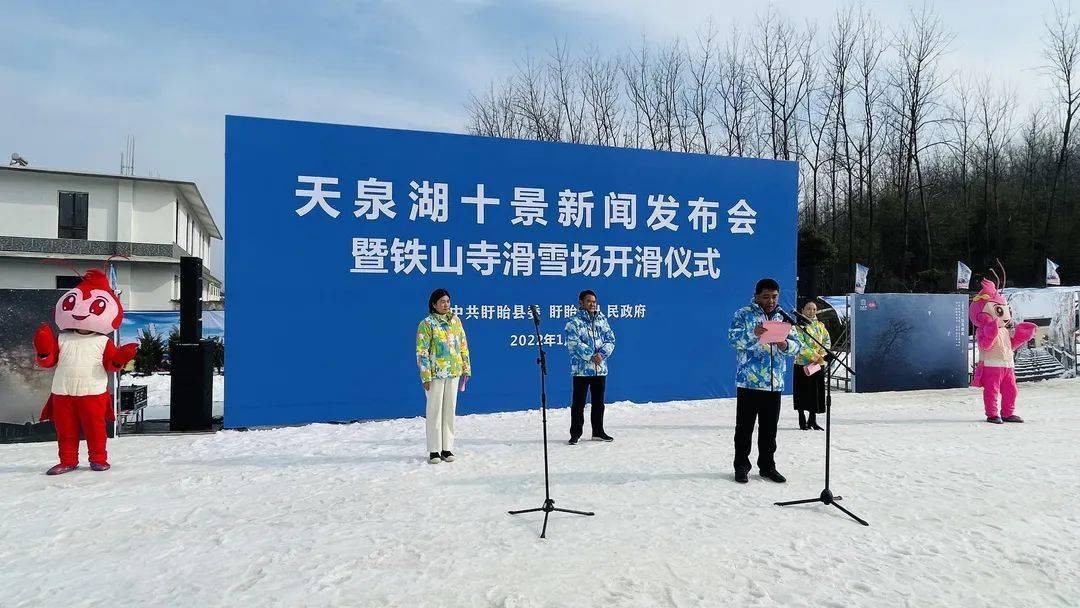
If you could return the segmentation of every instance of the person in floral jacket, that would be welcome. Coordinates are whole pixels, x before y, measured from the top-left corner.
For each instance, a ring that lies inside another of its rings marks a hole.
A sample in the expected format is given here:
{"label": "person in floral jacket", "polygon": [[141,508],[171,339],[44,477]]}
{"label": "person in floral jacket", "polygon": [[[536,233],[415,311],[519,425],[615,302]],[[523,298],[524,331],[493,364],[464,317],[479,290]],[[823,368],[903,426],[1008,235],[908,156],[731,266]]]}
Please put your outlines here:
{"label": "person in floral jacket", "polygon": [[[816,414],[825,412],[826,387],[825,382],[826,348],[831,348],[831,338],[823,323],[817,319],[817,302],[812,299],[802,303],[799,310],[804,317],[812,322],[808,325],[800,326],[797,330],[801,345],[795,360],[793,379],[793,397],[794,407],[798,412],[800,430],[824,430],[816,423]],[[821,343],[825,348],[820,347],[817,342]]]}
{"label": "person in floral jacket", "polygon": [[577,444],[583,431],[585,402],[587,393],[591,393],[591,430],[593,440],[614,441],[604,430],[604,397],[608,372],[607,360],[613,353],[615,346],[615,335],[606,318],[599,310],[595,293],[586,289],[579,294],[579,312],[565,325],[566,343],[570,356],[573,387],[571,413],[570,445]]}
{"label": "person in floral jacket", "polygon": [[737,363],[736,381],[737,391],[737,407],[734,445],[736,454],[734,459],[735,481],[746,484],[751,466],[749,458],[755,422],[758,426],[758,466],[760,475],[777,483],[786,482],[785,477],[776,470],[774,455],[776,448],[776,434],[785,374],[787,366],[786,359],[795,356],[801,345],[793,333],[788,335],[786,340],[778,344],[762,344],[759,339],[766,331],[762,323],[783,320],[778,308],[779,286],[775,280],[766,278],[756,283],[754,299],[751,304],[735,312],[729,331],[729,341],[736,351]]}
{"label": "person in floral jacket", "polygon": [[459,318],[450,309],[450,293],[444,289],[436,289],[429,298],[429,315],[419,323],[416,340],[416,359],[419,369],[421,382],[427,397],[426,410],[426,432],[430,464],[453,461],[454,419],[458,392],[465,390],[466,383],[472,374],[470,356],[466,335]]}

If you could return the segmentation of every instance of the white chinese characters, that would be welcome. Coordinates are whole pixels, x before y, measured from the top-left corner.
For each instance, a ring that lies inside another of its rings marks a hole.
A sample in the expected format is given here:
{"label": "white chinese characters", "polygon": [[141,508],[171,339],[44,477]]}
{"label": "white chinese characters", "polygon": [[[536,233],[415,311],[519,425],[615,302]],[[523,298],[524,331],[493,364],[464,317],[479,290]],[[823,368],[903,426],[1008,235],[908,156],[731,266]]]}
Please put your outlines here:
{"label": "white chinese characters", "polygon": [[720,252],[711,246],[700,252],[680,247],[638,246],[551,243],[505,242],[500,245],[483,240],[465,245],[446,239],[434,244],[423,243],[419,238],[392,239],[364,237],[351,240],[352,274],[447,274],[462,275],[470,270],[482,276],[500,275],[505,277],[560,276],[609,277],[659,279],[718,279],[721,273],[717,263],[720,259]]}
{"label": "white chinese characters", "polygon": [[332,218],[338,217],[340,211],[331,206],[326,199],[337,199],[341,197],[341,192],[323,189],[327,186],[338,185],[338,178],[334,177],[301,176],[296,177],[299,184],[311,184],[311,189],[296,188],[295,195],[299,197],[305,197],[309,199],[305,205],[295,210],[296,214],[300,216],[305,216],[317,206],[324,212]]}
{"label": "white chinese characters", "polygon": [[728,210],[728,221],[731,225],[730,233],[735,234],[741,234],[754,235],[754,226],[757,222],[757,212],[749,205],[745,199],[740,199],[735,205]]}
{"label": "white chinese characters", "polygon": [[[548,202],[546,188],[533,186],[513,186],[509,204],[499,220],[523,228],[544,229],[554,224],[568,228],[593,229],[594,194],[592,190],[577,191],[566,188],[559,190],[555,203]],[[452,204],[449,183],[424,179],[408,181],[410,205],[408,220],[414,222],[425,220],[440,224],[449,223],[454,204],[472,206],[475,225],[488,225],[492,212],[501,207],[502,199],[491,194],[485,183],[476,183],[474,194],[461,196]],[[395,220],[398,215],[393,182],[373,177],[357,180],[353,214],[357,219],[369,221]],[[333,204],[342,197],[337,177],[298,175],[294,195],[304,202],[293,211],[301,218],[316,210],[335,220],[342,212]],[[635,230],[638,225],[638,194],[610,191],[603,198],[603,229]],[[650,231],[680,231],[679,216],[684,204],[670,194],[648,194],[647,199],[648,212],[644,224]],[[723,202],[698,198],[685,200],[685,219],[693,231],[707,234],[718,229]],[[727,210],[730,234],[753,235],[757,229],[758,213],[743,197]]]}
{"label": "white chinese characters", "polygon": [[414,201],[410,215],[410,220],[427,217],[434,222],[446,223],[449,218],[449,189],[447,184],[438,182],[432,183],[424,179],[420,184],[415,181],[410,182],[411,191],[408,196]]}
{"label": "white chinese characters", "polygon": [[389,182],[379,181],[373,177],[366,180],[357,181],[357,196],[354,204],[358,207],[353,214],[358,218],[363,218],[369,220],[378,220],[381,215],[393,220],[397,214],[393,209],[395,205],[393,198],[393,184]]}

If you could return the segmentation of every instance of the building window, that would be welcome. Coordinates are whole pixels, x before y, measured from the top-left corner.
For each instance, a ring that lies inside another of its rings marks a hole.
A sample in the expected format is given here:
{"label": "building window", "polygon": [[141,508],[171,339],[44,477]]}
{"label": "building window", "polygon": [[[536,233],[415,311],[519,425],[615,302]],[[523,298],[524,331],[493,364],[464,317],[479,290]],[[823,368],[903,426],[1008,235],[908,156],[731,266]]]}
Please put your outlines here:
{"label": "building window", "polygon": [[57,275],[55,278],[56,284],[56,288],[67,290],[76,287],[81,281],[81,277],[70,275]]}
{"label": "building window", "polygon": [[87,240],[88,213],[88,193],[80,192],[62,192],[59,195],[58,237],[63,238]]}

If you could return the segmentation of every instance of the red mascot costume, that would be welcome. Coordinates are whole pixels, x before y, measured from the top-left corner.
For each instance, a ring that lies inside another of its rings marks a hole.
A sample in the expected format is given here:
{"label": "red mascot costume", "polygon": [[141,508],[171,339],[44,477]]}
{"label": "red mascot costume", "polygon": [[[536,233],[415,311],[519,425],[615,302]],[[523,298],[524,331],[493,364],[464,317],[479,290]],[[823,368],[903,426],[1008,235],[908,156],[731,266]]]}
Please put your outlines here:
{"label": "red mascot costume", "polygon": [[61,332],[58,338],[48,324],[42,323],[34,337],[38,365],[46,368],[55,367],[51,393],[40,415],[41,420],[52,420],[56,430],[60,463],[46,471],[49,476],[72,471],[78,467],[80,429],[86,440],[91,470],[104,471],[109,469],[106,448],[106,422],[115,420],[111,396],[108,390],[108,374],[119,370],[135,357],[137,344],[127,344],[117,348],[108,335],[120,327],[123,316],[122,304],[110,287],[105,273],[97,269],[90,269],[77,286],[63,294],[55,307],[54,320]]}
{"label": "red mascot costume", "polygon": [[[1014,351],[1031,339],[1036,332],[1038,326],[1029,322],[1015,323],[1007,301],[994,282],[983,278],[981,291],[973,299],[969,307],[969,319],[976,329],[980,360],[974,372],[972,386],[983,388],[984,408],[987,422],[998,424],[1024,422],[1022,418],[1014,413],[1018,391],[1014,369]],[[1003,287],[1006,283],[1005,269],[998,260],[1002,273],[1000,279],[992,268],[991,272]],[[1000,415],[998,407],[999,393],[1001,398]]]}

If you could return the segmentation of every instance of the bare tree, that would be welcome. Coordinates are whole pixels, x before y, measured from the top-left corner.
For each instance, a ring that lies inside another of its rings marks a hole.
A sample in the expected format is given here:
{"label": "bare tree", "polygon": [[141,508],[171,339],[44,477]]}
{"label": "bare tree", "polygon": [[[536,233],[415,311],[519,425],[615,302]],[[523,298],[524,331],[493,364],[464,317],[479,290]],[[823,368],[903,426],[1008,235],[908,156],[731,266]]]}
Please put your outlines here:
{"label": "bare tree", "polygon": [[[560,134],[565,133],[565,141],[576,143],[585,142],[584,121],[585,105],[582,99],[582,87],[578,84],[579,76],[579,68],[577,62],[569,56],[565,43],[556,40],[550,59],[549,72],[550,84],[555,104],[559,110]],[[565,125],[565,132],[561,127]]]}
{"label": "bare tree", "polygon": [[1001,234],[1002,224],[1002,216],[998,196],[998,183],[1000,179],[1000,160],[1005,147],[1012,135],[1013,96],[1003,88],[998,92],[994,91],[990,78],[988,76],[979,86],[977,93],[978,103],[977,113],[979,128],[981,172],[983,179],[983,202],[986,216],[985,221],[986,251],[992,251],[996,248],[993,237]]}
{"label": "bare tree", "polygon": [[[1048,134],[1049,129],[1044,114],[1039,108],[1035,108],[1029,114],[1021,132],[1021,144],[1015,154],[1014,165],[1018,168],[1020,176],[1019,197],[1020,216],[1026,218],[1035,218],[1040,181],[1040,169],[1049,164],[1048,159],[1053,155],[1055,146],[1054,137]],[[1046,243],[1036,244],[1035,231],[1031,229],[1023,240],[1028,245],[1024,253],[1028,259],[1041,261],[1039,253],[1045,251]]]}
{"label": "bare tree", "polygon": [[940,62],[952,38],[927,6],[914,10],[905,26],[888,38],[866,9],[838,10],[822,47],[816,46],[814,25],[797,26],[781,17],[775,9],[764,9],[748,31],[733,26],[730,35],[719,35],[707,25],[689,45],[679,39],[659,45],[643,37],[640,45],[619,56],[588,49],[576,52],[558,41],[544,56],[522,58],[513,74],[473,94],[467,102],[469,132],[475,134],[798,160],[800,225],[818,228],[835,249],[848,254],[821,272],[837,287],[858,253],[875,267],[876,282],[888,289],[924,288],[939,281],[953,254],[980,265],[995,257],[1021,256],[1035,262],[1014,277],[1041,280],[1041,257],[1061,258],[1066,267],[1080,267],[1080,253],[1070,241],[1080,230],[1080,207],[1073,192],[1080,192],[1080,178],[1072,170],[1078,150],[1072,134],[1080,113],[1080,25],[1066,9],[1056,7],[1046,24],[1043,72],[1052,85],[1052,100],[1027,112],[1020,128],[1012,128],[1017,101],[1000,83],[961,81],[951,88]]}
{"label": "bare tree", "polygon": [[688,69],[690,76],[690,85],[684,95],[684,102],[693,117],[694,125],[694,141],[700,142],[696,148],[706,154],[710,154],[713,148],[711,138],[712,125],[711,121],[715,111],[717,92],[717,60],[716,41],[717,33],[711,21],[698,32],[698,54],[688,56]]}
{"label": "bare tree", "polygon": [[767,130],[772,157],[791,161],[795,151],[795,115],[810,87],[811,64],[814,60],[815,52],[814,43],[815,31],[813,26],[808,24],[804,30],[799,30],[770,6],[758,18],[755,30],[757,36],[752,45],[754,64],[752,75],[752,92],[767,118]]}
{"label": "bare tree", "polygon": [[590,140],[602,145],[617,146],[620,142],[622,116],[621,95],[619,80],[620,69],[617,58],[605,59],[593,48],[587,55],[582,65],[582,83],[584,103],[588,110],[592,130]]}
{"label": "bare tree", "polygon": [[753,131],[753,104],[750,70],[745,58],[745,51],[742,44],[743,36],[737,26],[733,26],[721,59],[720,74],[717,86],[719,101],[713,112],[726,140],[726,145],[721,149],[726,155],[747,156],[750,145],[749,140]]}
{"label": "bare tree", "polygon": [[912,181],[914,177],[922,210],[926,252],[926,268],[932,267],[934,261],[931,222],[921,164],[920,154],[933,144],[922,141],[929,128],[938,121],[935,115],[942,87],[947,80],[940,73],[938,62],[952,41],[953,35],[946,31],[938,18],[926,4],[918,12],[912,11],[910,23],[898,33],[895,43],[899,57],[896,76],[896,86],[900,89],[899,96],[902,128],[900,151],[902,156],[900,194],[903,202],[905,255],[910,250],[909,229],[909,212]]}
{"label": "bare tree", "polygon": [[547,141],[561,141],[561,112],[556,98],[552,93],[548,76],[545,69],[537,63],[535,59],[527,55],[520,66],[515,85],[514,108],[520,119],[526,136],[532,139]]}
{"label": "bare tree", "polygon": [[684,104],[684,73],[686,62],[686,55],[680,41],[675,40],[659,56],[652,78],[659,110],[660,131],[664,149],[671,150],[689,151],[688,128],[689,117]]}
{"label": "bare tree", "polygon": [[657,71],[647,42],[644,38],[639,48],[630,50],[626,59],[621,65],[634,114],[633,147],[642,147],[643,133],[647,135],[649,147],[653,149],[661,149],[660,119],[659,115],[660,105],[654,85],[654,78]]}
{"label": "bare tree", "polygon": [[960,77],[955,83],[951,100],[947,105],[947,125],[951,134],[947,145],[958,173],[960,192],[958,203],[958,211],[964,222],[965,251],[970,260],[972,248],[969,228],[971,224],[970,212],[971,202],[970,176],[971,166],[974,161],[975,136],[973,132],[976,127],[976,110],[973,90],[966,78]]}
{"label": "bare tree", "polygon": [[806,196],[810,203],[809,217],[811,226],[816,228],[820,219],[819,208],[819,175],[824,164],[828,158],[825,154],[825,132],[830,125],[835,103],[834,89],[827,86],[812,86],[802,102],[802,118],[805,124],[804,132],[807,139],[807,145],[802,146],[800,160],[808,166],[810,175],[807,186],[809,190]]}
{"label": "bare tree", "polygon": [[833,238],[835,242],[836,211],[837,203],[836,178],[838,165],[843,169],[846,176],[846,190],[844,196],[847,214],[848,268],[853,266],[854,260],[854,208],[853,204],[854,176],[854,164],[851,158],[851,136],[847,120],[848,86],[848,72],[854,56],[859,33],[857,29],[861,23],[855,20],[854,8],[837,10],[834,27],[831,33],[826,58],[828,85],[831,90],[834,106],[830,156],[832,192],[831,200],[833,211],[832,216]]}
{"label": "bare tree", "polygon": [[514,107],[514,99],[515,95],[512,81],[508,80],[501,85],[491,84],[488,91],[481,97],[472,94],[467,105],[467,110],[470,117],[470,123],[467,130],[471,134],[495,137],[517,138],[523,136]]}
{"label": "bare tree", "polygon": [[873,244],[875,239],[873,231],[874,207],[875,164],[880,156],[880,130],[877,124],[878,115],[881,110],[881,102],[886,90],[879,72],[879,64],[887,47],[882,41],[882,30],[867,12],[861,12],[860,16],[858,52],[856,70],[857,74],[856,83],[862,103],[861,133],[856,145],[859,161],[860,196],[863,200],[867,216],[867,261],[872,264],[874,251]]}
{"label": "bare tree", "polygon": [[1071,133],[1080,105],[1080,75],[1078,71],[1080,60],[1080,25],[1074,20],[1069,7],[1054,4],[1054,16],[1045,23],[1045,33],[1043,55],[1047,63],[1044,68],[1051,78],[1060,122],[1058,137],[1059,143],[1050,195],[1047,199],[1047,206],[1042,238],[1045,253],[1050,241],[1056,201],[1063,175],[1067,167]]}

